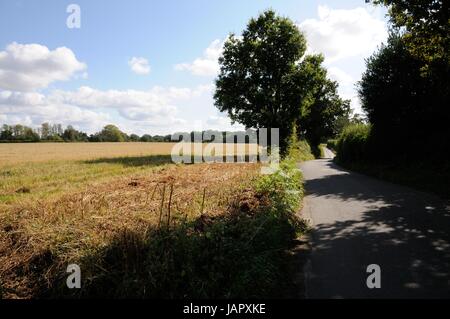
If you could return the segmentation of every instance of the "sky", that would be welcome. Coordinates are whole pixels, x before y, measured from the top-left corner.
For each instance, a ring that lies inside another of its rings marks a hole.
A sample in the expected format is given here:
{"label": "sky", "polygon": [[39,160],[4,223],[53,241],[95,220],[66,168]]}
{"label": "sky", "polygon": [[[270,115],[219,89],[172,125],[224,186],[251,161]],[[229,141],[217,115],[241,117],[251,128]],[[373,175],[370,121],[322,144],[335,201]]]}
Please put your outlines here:
{"label": "sky", "polygon": [[97,132],[106,124],[115,124],[127,133],[146,134],[169,134],[175,132],[207,129],[238,130],[244,128],[238,124],[232,125],[227,115],[219,112],[213,104],[214,80],[218,73],[218,58],[221,54],[223,42],[230,33],[241,34],[250,19],[270,8],[292,20],[305,35],[308,43],[308,53],[323,53],[329,77],[339,82],[339,95],[351,101],[352,108],[358,113],[362,112],[355,87],[365,68],[365,61],[387,38],[386,9],[368,4],[363,0],[318,1],[308,0],[188,0],[77,0],[65,1],[43,0],[0,0],[0,123],[14,124],[21,123],[35,128],[44,122],[70,125],[89,133]]}

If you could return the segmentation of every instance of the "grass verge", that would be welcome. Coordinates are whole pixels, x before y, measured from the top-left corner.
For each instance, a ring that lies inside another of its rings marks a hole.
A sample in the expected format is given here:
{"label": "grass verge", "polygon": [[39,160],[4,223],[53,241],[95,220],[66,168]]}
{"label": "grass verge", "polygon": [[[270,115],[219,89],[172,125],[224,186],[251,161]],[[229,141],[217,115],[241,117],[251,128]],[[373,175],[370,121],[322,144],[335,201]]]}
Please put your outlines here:
{"label": "grass verge", "polygon": [[293,138],[292,138],[288,152],[289,156],[288,156],[291,161],[293,160],[294,161],[301,162],[315,159],[315,155],[314,157],[311,147],[306,140],[299,140],[295,137]]}

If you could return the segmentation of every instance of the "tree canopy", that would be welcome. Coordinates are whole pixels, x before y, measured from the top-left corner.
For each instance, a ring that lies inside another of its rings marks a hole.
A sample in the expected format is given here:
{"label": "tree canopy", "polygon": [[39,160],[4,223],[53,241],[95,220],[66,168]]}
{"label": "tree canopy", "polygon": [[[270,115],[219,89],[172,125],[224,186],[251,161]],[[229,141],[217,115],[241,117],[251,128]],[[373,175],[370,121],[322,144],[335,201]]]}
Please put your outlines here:
{"label": "tree canopy", "polygon": [[321,65],[324,59],[319,56],[305,56],[306,46],[305,38],[296,25],[288,18],[277,16],[274,11],[268,10],[256,18],[251,19],[240,37],[231,34],[224,45],[223,56],[219,59],[220,67],[220,73],[216,81],[215,104],[221,112],[227,112],[233,122],[238,122],[249,128],[280,128],[280,148],[285,150],[295,124],[303,125],[298,132],[308,132],[314,143],[318,140],[317,135],[331,134],[333,130],[331,121],[341,114],[346,107],[345,103],[338,98],[337,91],[337,84],[327,79],[325,70]]}
{"label": "tree canopy", "polygon": [[411,54],[423,61],[422,71],[428,71],[434,68],[439,68],[450,63],[449,57],[450,41],[450,8],[448,1],[440,0],[376,0],[375,4],[383,4],[389,8],[390,21],[394,27],[403,32],[405,44]]}
{"label": "tree canopy", "polygon": [[[394,154],[393,150],[401,146],[405,157],[418,159],[418,157],[425,159],[440,157],[441,151],[450,151],[449,130],[450,113],[449,84],[450,76],[449,43],[449,8],[444,1],[416,1],[386,0],[377,2],[388,6],[393,28],[387,44],[384,45],[367,60],[367,69],[358,85],[362,105],[373,128],[371,140],[376,142],[377,148],[386,150],[385,154]],[[416,151],[419,144],[421,152]]]}
{"label": "tree canopy", "polygon": [[327,71],[322,65],[324,59],[322,55],[311,55],[306,57],[300,66],[300,72],[302,76],[303,89],[301,105],[301,113],[298,119],[297,125],[306,138],[312,146],[316,146],[325,138],[337,135],[342,129],[342,123],[349,120],[351,112],[349,100],[342,100],[337,93],[338,83],[327,78]]}
{"label": "tree canopy", "polygon": [[237,37],[232,34],[225,43],[223,55],[219,60],[221,71],[216,83],[215,104],[221,111],[227,111],[232,121],[241,123],[248,128],[280,128],[281,144],[290,134],[292,121],[299,116],[301,99],[298,88],[300,75],[298,62],[305,52],[306,48],[306,40],[292,21],[286,18],[276,16],[274,11],[268,10],[255,19],[251,19],[241,37]]}

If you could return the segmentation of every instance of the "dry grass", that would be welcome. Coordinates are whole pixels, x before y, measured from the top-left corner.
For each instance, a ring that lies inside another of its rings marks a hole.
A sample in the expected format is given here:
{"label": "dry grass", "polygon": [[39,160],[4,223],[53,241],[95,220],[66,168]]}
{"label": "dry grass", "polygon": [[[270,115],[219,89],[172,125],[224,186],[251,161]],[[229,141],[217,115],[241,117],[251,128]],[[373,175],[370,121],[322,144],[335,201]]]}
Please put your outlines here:
{"label": "dry grass", "polygon": [[86,160],[104,157],[106,158],[113,157],[124,156],[169,155],[174,143],[5,143],[0,145],[0,167],[5,165],[29,162],[44,162],[52,160],[58,161],[67,160]]}
{"label": "dry grass", "polygon": [[78,260],[109,244],[114,237],[124,229],[140,232],[151,226],[180,224],[198,217],[203,213],[205,217],[226,213],[232,198],[251,183],[252,179],[258,175],[258,164],[209,164],[179,165],[171,163],[170,151],[173,143],[153,143],[43,144],[0,144],[0,227],[0,291],[7,298],[26,298],[34,295],[37,289],[42,289],[54,272],[70,261]]}
{"label": "dry grass", "polygon": [[[0,143],[0,167],[20,163],[75,160],[87,160],[99,158],[123,157],[138,156],[165,155],[170,154],[175,143],[151,143],[132,142],[128,143],[4,143]],[[256,154],[256,145],[252,144],[245,152],[253,154]],[[215,155],[221,155],[228,151],[219,152]],[[237,149],[245,145],[244,144],[235,144],[240,145]],[[242,151],[238,151],[238,155],[241,155]],[[206,147],[205,143],[202,147]]]}
{"label": "dry grass", "polygon": [[[231,197],[235,195],[238,189],[245,187],[258,172],[258,164],[213,164],[179,165],[171,164],[169,156],[143,156],[101,159],[90,161],[65,161],[35,162],[24,162],[0,166],[0,200],[4,202],[0,206],[0,283],[3,287],[3,297],[16,298],[29,297],[33,295],[38,286],[42,286],[54,271],[71,260],[77,260],[97,249],[105,246],[119,232],[125,228],[137,231],[147,229],[151,225],[179,223],[197,217],[203,212],[207,215],[221,214],[227,209]],[[92,144],[36,144],[31,147],[56,147],[88,147]],[[92,148],[83,155],[72,153],[77,160],[82,156],[92,158]],[[46,158],[42,152],[37,158]],[[130,149],[139,145],[134,142]]]}
{"label": "dry grass", "polygon": [[[283,253],[303,226],[293,215],[301,196],[301,181],[286,173],[263,178],[259,175],[260,165],[224,163],[184,165],[171,163],[171,156],[166,154],[156,155],[123,153],[108,157],[105,152],[79,154],[75,151],[65,159],[46,158],[44,152],[53,144],[36,144],[31,147],[42,147],[40,161],[36,158],[9,160],[0,165],[0,298],[20,298],[73,296],[106,296],[125,297],[138,296],[193,297],[262,296],[278,292],[285,281],[289,282]],[[66,268],[69,263],[81,264],[83,271],[83,287],[79,294],[65,288]],[[72,150],[77,147],[107,146],[100,144],[57,144]],[[111,148],[128,146],[126,144],[111,144]],[[137,147],[138,143],[129,143],[129,147]]]}
{"label": "dry grass", "polygon": [[[38,143],[36,144],[0,144],[0,210],[2,205],[24,200],[34,200],[57,196],[69,191],[73,191],[84,187],[91,181],[106,182],[119,176],[139,175],[151,172],[154,168],[166,165],[171,163],[170,153],[174,144],[169,143]],[[244,152],[248,154],[254,154],[255,145],[248,146],[242,150],[235,146],[235,153],[240,154]],[[223,153],[228,154],[227,150],[219,151],[214,154],[220,157]],[[203,147],[198,144],[194,147]]]}
{"label": "dry grass", "polygon": [[126,176],[146,174],[171,163],[170,156],[164,156],[133,157],[119,158],[110,158],[101,160],[89,161],[65,161],[35,162],[11,164],[0,167],[0,211],[3,204],[8,205],[20,201],[32,201],[45,199],[59,196],[64,193],[71,192],[87,187],[91,182],[107,182],[121,176]]}

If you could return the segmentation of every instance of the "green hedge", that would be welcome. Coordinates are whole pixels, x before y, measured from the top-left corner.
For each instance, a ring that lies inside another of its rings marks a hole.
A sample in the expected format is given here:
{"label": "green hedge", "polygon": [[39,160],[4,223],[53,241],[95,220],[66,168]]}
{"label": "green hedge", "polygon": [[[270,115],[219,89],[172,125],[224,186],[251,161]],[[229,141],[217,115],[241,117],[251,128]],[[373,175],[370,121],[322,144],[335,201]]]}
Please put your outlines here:
{"label": "green hedge", "polygon": [[326,144],[327,148],[333,151],[334,152],[336,152],[338,139],[329,139]]}
{"label": "green hedge", "polygon": [[345,127],[339,137],[336,144],[336,160],[343,163],[356,162],[364,160],[368,158],[369,146],[368,147],[371,128],[369,125],[359,124],[356,124]]}

